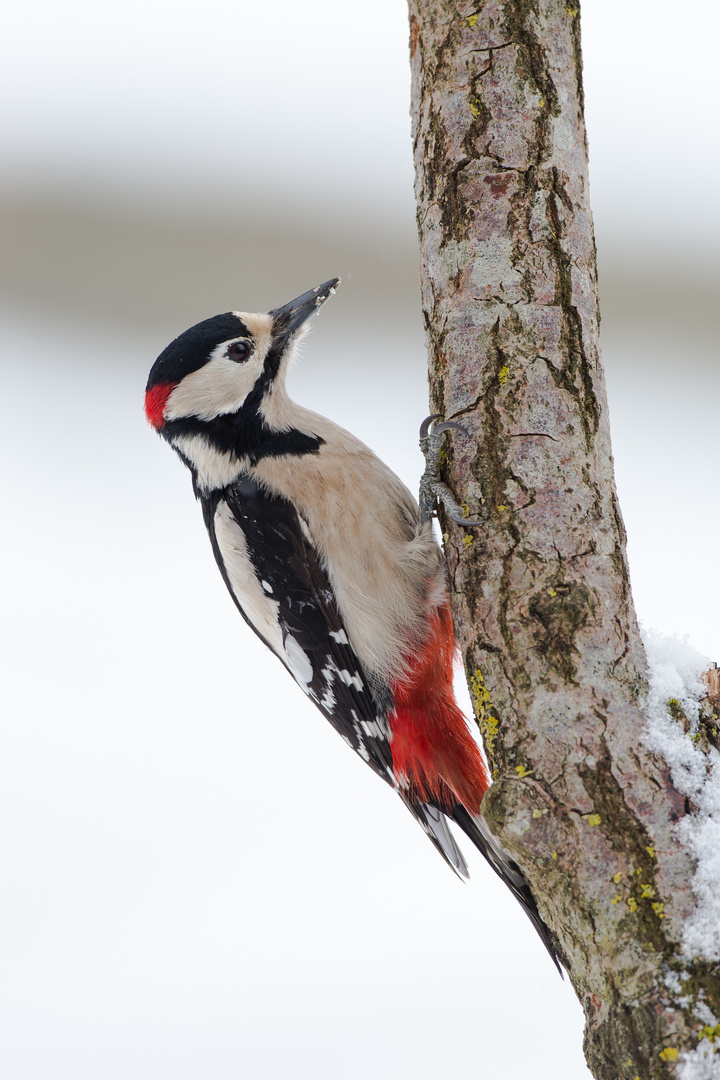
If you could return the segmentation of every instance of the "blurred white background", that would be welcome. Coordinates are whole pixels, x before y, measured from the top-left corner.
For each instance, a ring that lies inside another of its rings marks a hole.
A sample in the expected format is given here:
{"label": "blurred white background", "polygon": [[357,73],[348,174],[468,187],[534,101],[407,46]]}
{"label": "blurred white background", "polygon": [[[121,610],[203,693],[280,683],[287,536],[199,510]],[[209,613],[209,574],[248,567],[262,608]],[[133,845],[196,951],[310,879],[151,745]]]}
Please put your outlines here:
{"label": "blurred white background", "polygon": [[[0,51],[1,228],[0,287],[6,504],[3,561],[0,962],[0,1074],[8,1080],[284,1079],[349,1080],[477,1076],[569,1080],[584,1076],[581,1012],[516,905],[476,858],[469,886],[455,880],[394,796],[343,745],[241,623],[217,573],[185,470],[142,421],[142,396],[148,368],[169,340],[195,321],[228,308],[267,309],[338,273],[344,286],[321,316],[293,384],[297,398],[355,430],[415,487],[420,468],[415,435],[427,410],[412,191],[406,13],[402,0],[344,0],[56,2],[3,0]],[[617,469],[638,610],[647,624],[682,635],[720,661],[718,537],[718,282],[716,6],[705,0],[681,10],[666,0],[587,0],[583,5],[586,105],[603,308],[603,333]]]}

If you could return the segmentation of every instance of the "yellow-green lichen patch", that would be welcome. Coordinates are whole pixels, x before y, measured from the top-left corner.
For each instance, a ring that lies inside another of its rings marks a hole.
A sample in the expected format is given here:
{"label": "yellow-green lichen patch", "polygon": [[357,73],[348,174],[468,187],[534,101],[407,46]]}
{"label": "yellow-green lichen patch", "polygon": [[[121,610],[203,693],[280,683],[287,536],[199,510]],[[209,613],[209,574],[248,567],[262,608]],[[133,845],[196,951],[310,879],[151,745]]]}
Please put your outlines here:
{"label": "yellow-green lichen patch", "polygon": [[601,816],[596,813],[591,813],[589,814],[583,815],[587,823],[590,827],[594,827],[600,825],[602,820]]}
{"label": "yellow-green lichen patch", "polygon": [[501,388],[509,378],[509,369],[507,366],[503,366],[498,373],[498,381]]}
{"label": "yellow-green lichen patch", "polygon": [[673,1047],[668,1047],[660,1052],[659,1056],[662,1061],[675,1061],[678,1059],[679,1053],[678,1049]]}
{"label": "yellow-green lichen patch", "polygon": [[673,719],[678,720],[685,720],[686,718],[684,711],[679,701],[675,698],[670,698],[667,702],[668,709]]}
{"label": "yellow-green lichen patch", "polygon": [[519,765],[514,768],[519,778],[524,778],[532,775],[532,770],[528,770],[524,765]]}
{"label": "yellow-green lichen patch", "polygon": [[466,20],[469,27],[475,27],[479,17],[478,13],[473,15],[469,16]]}
{"label": "yellow-green lichen patch", "polygon": [[698,1032],[698,1039],[707,1038],[712,1043],[714,1043],[715,1039],[720,1039],[720,1024],[714,1026],[706,1025]]}
{"label": "yellow-green lichen patch", "polygon": [[499,719],[490,699],[490,694],[485,684],[484,677],[481,670],[477,669],[469,681],[470,689],[473,696],[476,717],[488,755],[492,755],[499,728]]}
{"label": "yellow-green lichen patch", "polygon": [[[622,902],[626,904],[629,912],[633,913],[639,910],[642,901],[651,901],[649,906],[658,919],[664,919],[664,903],[653,899],[656,895],[654,886],[650,883],[645,883],[636,879],[643,873],[642,868],[635,870],[629,870],[627,877],[621,870],[614,874],[610,879],[616,888],[624,886],[626,891],[615,891],[610,900],[611,905],[616,905]],[[646,906],[643,910],[647,910]]]}
{"label": "yellow-green lichen patch", "polygon": [[473,543],[473,536],[468,534],[468,535],[464,536],[463,541],[463,546],[466,551]]}

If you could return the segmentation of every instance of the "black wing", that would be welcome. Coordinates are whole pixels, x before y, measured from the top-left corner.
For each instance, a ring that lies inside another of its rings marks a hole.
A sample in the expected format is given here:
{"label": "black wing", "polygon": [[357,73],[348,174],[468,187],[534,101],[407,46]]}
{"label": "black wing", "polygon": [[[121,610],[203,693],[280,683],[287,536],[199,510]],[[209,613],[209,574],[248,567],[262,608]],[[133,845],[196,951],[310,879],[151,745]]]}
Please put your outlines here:
{"label": "black wing", "polygon": [[393,772],[389,718],[391,699],[387,685],[369,680],[351,646],[326,573],[304,525],[290,501],[268,493],[247,476],[201,501],[216,560],[227,586],[245,620],[282,661],[305,692],[340,735],[373,770],[397,790],[440,854],[461,877],[467,877],[467,867],[440,808],[411,799]]}
{"label": "black wing", "polygon": [[[387,720],[390,699],[386,686],[371,685],[351,647],[325,571],[291,502],[263,491],[256,482],[247,477],[203,500],[204,514],[217,563],[228,588],[244,618],[265,643],[276,653],[302,688],[347,743],[384,779],[395,786]],[[218,513],[224,526],[218,529]],[[227,549],[230,535],[233,552]]]}

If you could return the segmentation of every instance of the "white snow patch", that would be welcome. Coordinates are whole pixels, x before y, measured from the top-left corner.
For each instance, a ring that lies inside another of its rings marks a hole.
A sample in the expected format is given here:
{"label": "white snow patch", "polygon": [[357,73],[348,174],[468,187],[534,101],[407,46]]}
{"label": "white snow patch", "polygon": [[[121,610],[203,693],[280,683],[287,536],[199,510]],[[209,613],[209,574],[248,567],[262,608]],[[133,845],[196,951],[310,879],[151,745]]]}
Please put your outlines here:
{"label": "white snow patch", "polygon": [[695,1049],[682,1055],[677,1075],[679,1080],[720,1080],[720,1053],[716,1055],[713,1043],[708,1038],[703,1038]]}
{"label": "white snow patch", "polygon": [[703,1000],[698,1000],[695,1004],[693,1010],[695,1016],[704,1024],[711,1027],[715,1027],[718,1023],[718,1018],[707,1005]]}
{"label": "white snow patch", "polygon": [[[680,793],[692,800],[697,810],[682,819],[674,829],[678,839],[697,862],[692,885],[697,901],[695,911],[683,930],[683,954],[689,959],[700,956],[712,961],[720,960],[720,754],[711,746],[707,755],[691,739],[697,728],[700,701],[707,691],[700,675],[710,667],[710,661],[682,639],[642,629],[650,668],[649,723],[645,739],[650,748],[661,754],[669,765],[673,783]],[[675,698],[690,722],[690,733],[685,732],[681,723],[673,719],[668,708],[668,700]],[[691,1080],[720,1077],[719,1072],[687,1073]],[[687,1058],[697,1059],[697,1050]]]}

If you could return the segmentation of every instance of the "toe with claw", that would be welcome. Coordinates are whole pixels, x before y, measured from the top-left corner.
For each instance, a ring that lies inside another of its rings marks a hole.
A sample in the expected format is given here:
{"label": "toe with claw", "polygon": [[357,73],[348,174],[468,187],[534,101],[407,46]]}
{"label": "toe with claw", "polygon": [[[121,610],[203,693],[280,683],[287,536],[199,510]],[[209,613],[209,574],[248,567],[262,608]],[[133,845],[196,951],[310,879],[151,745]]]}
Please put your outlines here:
{"label": "toe with claw", "polygon": [[420,429],[420,447],[425,458],[426,467],[420,482],[420,500],[421,519],[423,523],[431,519],[436,512],[438,500],[442,503],[448,516],[455,522],[464,527],[477,527],[483,525],[483,521],[466,517],[450,489],[440,478],[440,455],[443,434],[450,430],[457,430],[468,436],[467,430],[457,421],[442,421],[440,414],[434,414],[424,421]]}

